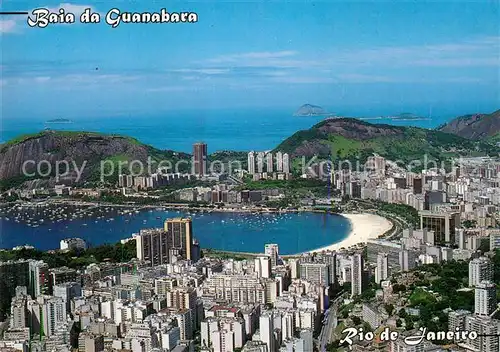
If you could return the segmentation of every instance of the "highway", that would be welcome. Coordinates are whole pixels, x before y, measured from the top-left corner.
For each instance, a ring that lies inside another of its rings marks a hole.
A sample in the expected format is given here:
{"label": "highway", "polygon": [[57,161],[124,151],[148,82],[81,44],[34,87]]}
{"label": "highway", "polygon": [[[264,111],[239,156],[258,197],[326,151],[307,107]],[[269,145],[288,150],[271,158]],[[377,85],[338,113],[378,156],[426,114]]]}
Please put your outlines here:
{"label": "highway", "polygon": [[326,347],[331,341],[332,332],[334,331],[337,326],[338,322],[337,315],[338,306],[338,302],[342,299],[342,296],[339,296],[331,303],[326,323],[325,325],[324,323],[318,339],[319,352],[323,352],[326,351]]}

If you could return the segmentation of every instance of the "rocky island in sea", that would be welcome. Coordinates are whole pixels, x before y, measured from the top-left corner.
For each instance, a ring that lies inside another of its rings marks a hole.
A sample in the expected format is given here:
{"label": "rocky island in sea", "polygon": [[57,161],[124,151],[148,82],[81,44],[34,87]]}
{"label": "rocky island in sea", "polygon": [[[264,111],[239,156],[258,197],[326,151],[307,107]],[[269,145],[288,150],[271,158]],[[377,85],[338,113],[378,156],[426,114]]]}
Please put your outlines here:
{"label": "rocky island in sea", "polygon": [[56,119],[51,119],[46,121],[46,123],[54,124],[71,123],[72,123],[72,121],[68,119],[64,118],[54,118]]}
{"label": "rocky island in sea", "polygon": [[315,116],[328,115],[328,112],[323,108],[319,106],[308,104],[303,104],[294,114],[294,116]]}

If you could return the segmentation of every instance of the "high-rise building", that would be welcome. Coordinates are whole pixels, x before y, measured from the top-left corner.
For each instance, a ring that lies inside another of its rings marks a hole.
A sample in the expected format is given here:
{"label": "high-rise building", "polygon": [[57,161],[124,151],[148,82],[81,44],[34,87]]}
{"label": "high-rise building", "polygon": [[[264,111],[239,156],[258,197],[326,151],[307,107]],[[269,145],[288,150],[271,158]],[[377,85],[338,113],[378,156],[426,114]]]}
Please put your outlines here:
{"label": "high-rise building", "polygon": [[248,172],[250,175],[254,175],[255,173],[255,153],[252,151],[248,153]]}
{"label": "high-rise building", "polygon": [[48,294],[50,290],[50,286],[49,269],[48,264],[42,261],[29,261],[29,278],[30,284],[28,288],[28,293],[34,297],[44,294]]}
{"label": "high-rise building", "polygon": [[44,295],[40,295],[36,300],[32,300],[28,302],[28,310],[29,310],[31,333],[43,336],[50,336],[54,335],[57,329],[65,324],[66,320],[66,305],[62,298]]}
{"label": "high-rise building", "polygon": [[99,352],[104,351],[104,337],[101,335],[95,335],[91,333],[87,332],[81,332],[78,337],[78,352]]}
{"label": "high-rise building", "polygon": [[255,273],[256,271],[258,277],[261,278],[269,278],[271,275],[271,267],[272,269],[271,258],[268,256],[260,256],[255,258],[254,262],[255,268]]}
{"label": "high-rise building", "polygon": [[362,255],[359,253],[355,253],[351,258],[351,297],[358,296],[356,295],[361,295],[363,288],[363,277],[364,261]]}
{"label": "high-rise building", "polygon": [[300,278],[311,282],[317,284],[328,286],[330,285],[330,279],[329,266],[325,263],[311,263],[305,262],[300,264]]}
{"label": "high-rise building", "polygon": [[468,339],[466,342],[470,349],[476,352],[499,352],[499,339],[498,335],[500,331],[500,321],[495,319],[474,315],[466,316],[466,331],[473,331],[477,333],[477,339]]}
{"label": "high-rise building", "polygon": [[69,283],[64,283],[53,286],[53,296],[62,298],[65,302],[67,311],[71,311],[71,299],[76,297],[80,297],[82,293],[81,287],[80,283],[74,282],[67,282]]}
{"label": "high-rise building", "polygon": [[378,284],[383,281],[387,279],[389,276],[389,267],[388,254],[386,253],[380,253],[377,257],[377,265],[375,273],[375,282]]}
{"label": "high-rise building", "polygon": [[264,170],[264,160],[265,156],[264,152],[258,152],[257,155],[257,173],[262,174]]}
{"label": "high-rise building", "polygon": [[474,287],[478,285],[483,281],[491,281],[493,278],[493,265],[489,258],[485,257],[480,257],[474,259],[469,262],[469,286]]}
{"label": "high-rise building", "polygon": [[154,266],[170,263],[170,249],[172,248],[171,239],[167,232],[162,229],[144,229],[146,230],[141,230],[138,236],[136,236],[136,251],[138,260],[149,261],[153,267]]}
{"label": "high-rise building", "polygon": [[458,311],[453,311],[449,313],[448,318],[448,331],[456,331],[456,328],[457,329],[461,331],[465,331],[466,329],[466,317],[472,314],[470,311],[464,310],[456,310]]}
{"label": "high-rise building", "polygon": [[489,229],[490,243],[490,250],[493,251],[496,249],[500,248],[500,230],[498,229],[491,229],[490,231]]}
{"label": "high-rise building", "polygon": [[24,295],[18,295],[12,299],[11,306],[10,328],[23,328],[29,326],[28,324],[29,314],[27,308],[28,296]]}
{"label": "high-rise building", "polygon": [[193,144],[193,173],[198,176],[203,176],[207,174],[207,144],[201,142]]}
{"label": "high-rise building", "polygon": [[279,252],[279,248],[278,244],[266,244],[265,247],[265,254],[269,256],[271,260],[271,264],[273,267],[277,265],[278,264]]}
{"label": "high-rise building", "polygon": [[422,194],[423,189],[422,178],[416,178],[414,179],[413,180],[413,193],[416,194]]}
{"label": "high-rise building", "polygon": [[404,249],[399,252],[399,262],[401,271],[405,272],[415,268],[416,264],[416,254],[415,252],[411,250]]}
{"label": "high-rise building", "polygon": [[192,260],[192,247],[193,243],[192,228],[192,222],[191,218],[175,218],[171,219],[167,219],[164,224],[164,229],[168,234],[171,239],[172,243],[172,248],[179,250],[182,259]]}
{"label": "high-rise building", "polygon": [[273,165],[274,159],[273,161],[273,156],[272,152],[268,152],[266,156],[266,170],[268,173],[272,173],[273,171]]}
{"label": "high-rise building", "polygon": [[288,174],[289,172],[290,174],[290,160],[289,155],[288,153],[284,153],[283,156],[283,172]]}
{"label": "high-rise building", "polygon": [[276,171],[279,172],[283,172],[283,153],[281,152],[277,152],[276,155]]}
{"label": "high-rise building", "polygon": [[274,316],[272,312],[265,312],[260,315],[259,322],[260,340],[266,344],[269,352],[275,352],[276,350],[275,344],[274,329]]}
{"label": "high-rise building", "polygon": [[479,315],[488,316],[493,313],[496,308],[496,288],[495,284],[490,281],[482,281],[477,285],[475,287],[475,314]]}
{"label": "high-rise building", "polygon": [[454,212],[437,213],[429,211],[420,211],[420,221],[421,229],[426,229],[434,232],[435,236],[434,243],[438,244],[447,243],[454,243],[455,239],[455,233],[456,229],[460,224],[460,213]]}
{"label": "high-rise building", "polygon": [[16,294],[16,287],[21,286],[30,287],[30,279],[29,260],[19,260],[17,261],[10,261],[0,262],[0,277],[2,281],[2,284],[0,284],[0,297],[2,300],[2,302],[9,302]]}

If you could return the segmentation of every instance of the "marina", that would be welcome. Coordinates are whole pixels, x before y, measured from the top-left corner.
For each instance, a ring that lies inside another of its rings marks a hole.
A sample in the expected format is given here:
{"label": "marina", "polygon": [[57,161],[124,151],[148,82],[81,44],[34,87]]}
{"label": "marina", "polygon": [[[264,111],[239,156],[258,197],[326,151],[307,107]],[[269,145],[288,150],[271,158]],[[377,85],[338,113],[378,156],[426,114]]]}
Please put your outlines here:
{"label": "marina", "polygon": [[109,205],[39,203],[7,205],[0,206],[0,248],[10,248],[20,245],[29,244],[43,250],[57,249],[61,239],[72,237],[82,238],[91,246],[107,243],[114,243],[129,237],[143,229],[150,228],[161,228],[165,219],[179,217],[191,217],[193,221],[193,236],[200,241],[202,248],[211,248],[221,250],[241,250],[242,246],[246,252],[261,252],[265,243],[280,243],[280,251],[284,254],[294,254],[323,247],[342,240],[349,235],[351,224],[346,218],[336,215],[313,213],[231,212],[217,212],[209,209],[203,210],[172,209],[164,207],[125,207]]}

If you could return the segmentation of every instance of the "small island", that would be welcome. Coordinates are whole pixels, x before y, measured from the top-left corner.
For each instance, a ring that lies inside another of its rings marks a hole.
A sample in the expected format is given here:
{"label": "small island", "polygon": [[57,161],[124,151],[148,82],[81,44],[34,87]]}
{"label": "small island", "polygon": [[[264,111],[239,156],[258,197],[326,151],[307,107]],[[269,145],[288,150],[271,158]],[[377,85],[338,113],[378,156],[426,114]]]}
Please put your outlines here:
{"label": "small island", "polygon": [[54,124],[55,123],[72,123],[72,121],[68,119],[64,118],[57,118],[55,119],[51,119],[46,121],[46,123],[50,123]]}
{"label": "small island", "polygon": [[294,114],[294,116],[317,116],[328,115],[328,112],[322,108],[322,107],[309,104],[303,104]]}
{"label": "small island", "polygon": [[390,116],[389,118],[393,120],[425,120],[429,119],[427,118],[413,114],[414,113],[401,113],[401,114],[394,116]]}

